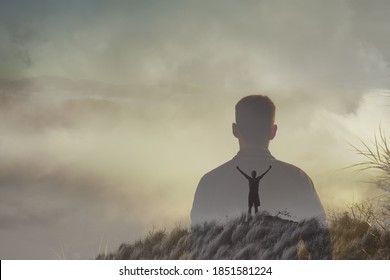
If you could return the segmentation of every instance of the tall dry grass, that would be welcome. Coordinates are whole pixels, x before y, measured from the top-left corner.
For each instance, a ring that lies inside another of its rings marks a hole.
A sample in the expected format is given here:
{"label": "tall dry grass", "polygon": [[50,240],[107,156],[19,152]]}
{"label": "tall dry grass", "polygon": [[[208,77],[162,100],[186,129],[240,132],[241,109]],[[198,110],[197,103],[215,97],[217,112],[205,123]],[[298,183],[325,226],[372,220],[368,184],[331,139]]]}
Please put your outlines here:
{"label": "tall dry grass", "polygon": [[[261,213],[248,222],[245,222],[245,217],[241,216],[231,220],[224,224],[209,222],[197,225],[189,229],[178,227],[169,232],[162,230],[150,232],[146,238],[129,244],[122,244],[115,252],[99,255],[96,259],[246,259],[379,259],[390,259],[390,229],[382,228],[349,212],[333,215],[329,225],[329,230],[314,219],[298,223]],[[360,210],[354,207],[355,213]]]}
{"label": "tall dry grass", "polygon": [[353,149],[353,151],[364,158],[360,163],[355,164],[349,167],[359,168],[358,169],[360,172],[371,171],[375,172],[375,176],[373,178],[369,179],[369,183],[376,185],[380,189],[384,191],[384,195],[381,200],[382,204],[382,208],[386,211],[390,218],[390,151],[386,136],[384,131],[380,126],[379,131],[379,135],[375,134],[374,136],[374,140],[369,143],[360,140],[361,144],[361,148],[354,145],[350,144]]}

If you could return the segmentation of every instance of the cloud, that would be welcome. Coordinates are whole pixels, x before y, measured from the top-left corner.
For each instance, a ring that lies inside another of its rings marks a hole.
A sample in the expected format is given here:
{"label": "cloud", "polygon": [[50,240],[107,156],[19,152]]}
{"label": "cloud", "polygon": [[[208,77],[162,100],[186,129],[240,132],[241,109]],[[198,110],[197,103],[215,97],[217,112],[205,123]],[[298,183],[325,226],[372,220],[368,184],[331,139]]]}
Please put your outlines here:
{"label": "cloud", "polygon": [[[370,18],[365,22],[356,16],[355,5],[347,1],[318,2],[304,1],[289,3],[282,1],[245,1],[238,3],[234,1],[215,1],[203,5],[185,4],[175,1],[165,1],[163,5],[150,2],[139,4],[123,2],[107,6],[86,1],[82,4],[73,2],[59,5],[63,8],[58,10],[50,5],[42,6],[44,16],[38,19],[30,16],[39,28],[40,36],[30,36],[23,40],[34,66],[29,68],[27,74],[34,75],[51,74],[76,78],[83,77],[107,81],[155,84],[176,81],[219,90],[258,90],[304,88],[312,90],[318,88],[366,88],[387,84],[384,74],[387,70],[382,48],[378,48],[375,40],[369,40],[365,31],[370,23]],[[26,27],[21,27],[17,34],[30,34]],[[361,32],[356,32],[356,26],[364,27]],[[37,43],[37,37],[45,38]]]}

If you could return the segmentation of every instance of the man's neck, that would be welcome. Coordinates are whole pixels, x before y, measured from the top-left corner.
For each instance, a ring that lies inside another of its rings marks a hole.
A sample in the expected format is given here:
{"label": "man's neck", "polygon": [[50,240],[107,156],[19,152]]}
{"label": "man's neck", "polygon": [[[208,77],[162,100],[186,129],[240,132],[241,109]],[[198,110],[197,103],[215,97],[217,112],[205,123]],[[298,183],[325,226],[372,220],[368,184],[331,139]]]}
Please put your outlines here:
{"label": "man's neck", "polygon": [[236,156],[236,157],[241,158],[245,158],[250,159],[248,158],[257,159],[274,159],[274,158],[268,149],[269,148],[261,147],[255,147],[257,148],[250,147],[252,148],[240,149],[239,151]]}
{"label": "man's neck", "polygon": [[239,151],[237,154],[238,156],[251,157],[263,157],[272,158],[272,156],[268,148],[269,144],[269,140],[265,143],[246,143],[242,141],[239,140]]}
{"label": "man's neck", "polygon": [[269,142],[263,143],[264,142],[258,143],[248,143],[243,141],[239,141],[239,145],[240,151],[255,151],[268,150]]}

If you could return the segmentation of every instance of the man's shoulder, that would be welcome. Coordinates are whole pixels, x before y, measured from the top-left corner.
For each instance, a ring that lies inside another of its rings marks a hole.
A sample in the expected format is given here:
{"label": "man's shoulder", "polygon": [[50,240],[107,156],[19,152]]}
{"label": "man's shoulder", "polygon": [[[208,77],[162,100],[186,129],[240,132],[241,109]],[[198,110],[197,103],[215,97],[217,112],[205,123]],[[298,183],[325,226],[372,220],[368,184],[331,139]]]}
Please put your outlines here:
{"label": "man's shoulder", "polygon": [[224,175],[231,172],[232,168],[236,168],[235,164],[234,159],[231,159],[224,163],[211,170],[206,173],[201,177],[201,181],[204,180],[208,180],[217,177],[221,177],[219,176]]}
{"label": "man's shoulder", "polygon": [[[283,172],[287,175],[293,175],[305,177],[310,177],[302,169],[290,163],[273,158],[265,163],[272,166],[272,171],[276,171]],[[235,158],[230,160],[209,171],[202,176],[202,179],[207,179],[222,175],[232,171],[236,169],[236,167],[241,163]]]}
{"label": "man's shoulder", "polygon": [[265,160],[255,161],[246,161],[248,160],[236,156],[224,163],[204,174],[199,181],[198,188],[202,190],[208,189],[212,190],[224,188],[238,184],[242,181],[242,175],[236,169],[237,165],[245,171],[250,172],[255,169],[259,174],[263,172],[271,165],[271,169],[263,179],[266,184],[278,186],[288,186],[302,189],[313,189],[314,185],[312,180],[306,172],[293,164],[279,160],[273,157]]}
{"label": "man's shoulder", "polygon": [[277,166],[281,169],[289,172],[290,173],[295,174],[295,175],[309,178],[309,177],[305,171],[304,171],[299,167],[290,163],[284,162],[285,161],[276,160],[277,164]]}

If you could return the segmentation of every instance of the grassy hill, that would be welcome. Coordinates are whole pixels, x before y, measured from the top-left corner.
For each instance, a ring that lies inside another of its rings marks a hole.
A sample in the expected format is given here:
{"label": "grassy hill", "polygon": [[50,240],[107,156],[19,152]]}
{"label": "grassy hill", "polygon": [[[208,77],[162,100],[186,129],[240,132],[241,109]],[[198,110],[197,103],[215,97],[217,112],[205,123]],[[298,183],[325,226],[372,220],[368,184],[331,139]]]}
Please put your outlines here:
{"label": "grassy hill", "polygon": [[329,223],[329,231],[318,223],[315,219],[299,222],[294,222],[262,213],[254,217],[247,223],[244,216],[233,219],[224,224],[212,222],[205,223],[194,226],[190,229],[178,227],[169,232],[162,230],[150,232],[146,238],[130,244],[122,244],[116,252],[98,255],[97,259],[223,259],[355,259],[390,259],[390,230],[375,226],[366,221],[358,219],[349,214],[345,213]]}

